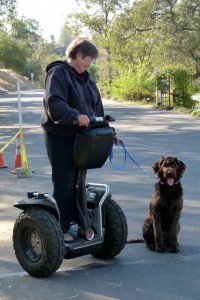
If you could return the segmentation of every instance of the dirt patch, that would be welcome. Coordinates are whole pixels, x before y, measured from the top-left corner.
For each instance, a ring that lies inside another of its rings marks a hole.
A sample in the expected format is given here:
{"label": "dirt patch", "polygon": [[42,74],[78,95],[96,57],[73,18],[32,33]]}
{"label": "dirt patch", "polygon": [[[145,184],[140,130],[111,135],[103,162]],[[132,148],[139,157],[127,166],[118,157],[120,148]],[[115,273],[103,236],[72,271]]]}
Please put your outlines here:
{"label": "dirt patch", "polygon": [[9,92],[16,91],[17,89],[17,82],[21,83],[20,84],[20,89],[23,90],[33,89],[37,87],[34,83],[30,81],[27,77],[23,76],[20,75],[9,69],[0,69],[0,92]]}

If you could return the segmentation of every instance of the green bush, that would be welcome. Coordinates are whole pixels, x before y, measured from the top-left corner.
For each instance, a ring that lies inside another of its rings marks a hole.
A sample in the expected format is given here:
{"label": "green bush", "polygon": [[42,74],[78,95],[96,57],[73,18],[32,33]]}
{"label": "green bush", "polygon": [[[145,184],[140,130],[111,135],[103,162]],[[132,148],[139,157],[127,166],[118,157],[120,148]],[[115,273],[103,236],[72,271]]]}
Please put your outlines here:
{"label": "green bush", "polygon": [[200,117],[200,110],[195,110],[190,114],[193,116]]}
{"label": "green bush", "polygon": [[21,74],[23,74],[26,66],[27,61],[31,54],[30,49],[31,48],[28,48],[26,43],[22,41],[20,41],[16,39],[2,31],[0,31],[0,41],[1,39],[0,48],[0,64],[5,68],[11,69]]}
{"label": "green bush", "polygon": [[177,67],[173,67],[167,70],[168,77],[169,75],[171,79],[171,89],[177,94],[174,105],[178,105],[183,106],[187,108],[191,108],[194,107],[195,103],[192,99],[192,95],[198,90],[197,86],[194,81],[191,80],[191,77],[189,73],[184,69],[178,66]]}
{"label": "green bush", "polygon": [[110,88],[111,96],[116,99],[123,100],[121,101],[126,100],[135,101],[142,100],[148,98],[152,98],[154,97],[155,87],[155,78],[151,75],[153,74],[148,73],[145,69],[139,68],[134,69],[130,67],[128,70],[122,70],[122,71],[119,76],[114,79],[112,83]]}

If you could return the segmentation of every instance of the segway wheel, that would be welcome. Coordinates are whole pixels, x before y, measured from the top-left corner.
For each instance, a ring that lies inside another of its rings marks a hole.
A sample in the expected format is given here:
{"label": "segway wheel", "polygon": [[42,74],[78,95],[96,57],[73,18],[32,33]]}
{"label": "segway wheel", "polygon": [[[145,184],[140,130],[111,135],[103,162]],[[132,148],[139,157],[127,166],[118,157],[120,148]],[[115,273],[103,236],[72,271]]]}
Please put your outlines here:
{"label": "segway wheel", "polygon": [[104,231],[105,229],[104,241],[100,249],[96,250],[91,254],[96,258],[105,259],[109,259],[114,257],[120,253],[124,247],[126,243],[128,231],[127,223],[126,218],[122,210],[118,204],[113,200],[111,198],[111,200],[107,202],[105,209],[105,218]]}
{"label": "segway wheel", "polygon": [[55,272],[60,266],[63,260],[65,248],[63,234],[58,221],[51,213],[45,210],[38,208],[34,208],[23,211],[17,219],[14,226],[13,233],[13,245],[17,259],[24,270],[32,276],[37,277],[45,277],[49,276]]}

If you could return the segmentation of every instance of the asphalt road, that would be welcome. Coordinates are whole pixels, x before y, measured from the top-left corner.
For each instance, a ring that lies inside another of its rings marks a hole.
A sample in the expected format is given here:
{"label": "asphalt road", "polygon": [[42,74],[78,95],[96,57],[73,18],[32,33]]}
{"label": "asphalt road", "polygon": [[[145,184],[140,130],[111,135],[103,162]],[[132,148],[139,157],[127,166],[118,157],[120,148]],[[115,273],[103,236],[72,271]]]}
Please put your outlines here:
{"label": "asphalt road", "polygon": [[[74,299],[87,300],[183,300],[200,299],[200,237],[199,233],[200,223],[199,178],[200,154],[200,119],[170,111],[159,111],[149,107],[143,107],[109,101],[105,101],[106,114],[112,114],[116,119],[115,126],[128,151],[133,158],[148,174],[141,170],[132,160],[128,159],[123,169],[119,171],[113,168],[108,159],[102,169],[88,171],[88,182],[108,183],[114,199],[122,208],[127,218],[129,230],[129,238],[140,238],[142,234],[141,229],[148,207],[155,179],[151,166],[165,154],[176,156],[188,166],[182,180],[184,191],[184,206],[181,218],[181,230],[179,235],[180,253],[176,254],[165,253],[160,254],[149,251],[144,244],[132,244],[126,245],[123,251],[115,259],[107,261],[95,259],[89,255],[69,260],[64,260],[59,270],[50,277],[42,279],[31,277],[21,268],[15,256],[12,244],[12,231],[15,220],[21,211],[12,206],[15,202],[26,196],[26,192],[32,190],[52,193],[51,174],[44,146],[40,122],[42,106],[42,90],[21,92],[21,97],[23,128],[27,154],[29,164],[34,171],[30,178],[19,178],[15,175],[10,173],[14,168],[16,145],[14,141],[3,153],[4,160],[8,167],[0,170],[0,299],[4,300],[33,299],[41,300],[45,299],[54,300]],[[18,108],[17,97],[15,93],[0,95],[0,149],[15,135],[19,128]],[[116,168],[123,163],[124,156],[122,151],[115,149],[113,163]]]}

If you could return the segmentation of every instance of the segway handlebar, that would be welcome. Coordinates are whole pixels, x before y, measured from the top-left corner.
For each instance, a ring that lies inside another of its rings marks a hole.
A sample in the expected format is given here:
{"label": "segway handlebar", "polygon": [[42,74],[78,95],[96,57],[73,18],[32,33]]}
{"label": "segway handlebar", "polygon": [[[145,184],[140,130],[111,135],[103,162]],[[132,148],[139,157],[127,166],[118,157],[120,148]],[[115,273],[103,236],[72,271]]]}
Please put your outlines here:
{"label": "segway handlebar", "polygon": [[33,191],[31,192],[27,192],[27,195],[29,199],[33,198],[36,197],[34,198],[46,199],[50,198],[50,195],[47,193],[38,193],[37,191]]}
{"label": "segway handlebar", "polygon": [[[114,122],[115,120],[115,118],[110,115],[106,115],[103,117],[96,117],[94,116],[90,117],[90,123],[99,123]],[[78,125],[79,123],[78,119],[77,119],[73,121],[73,125]]]}

